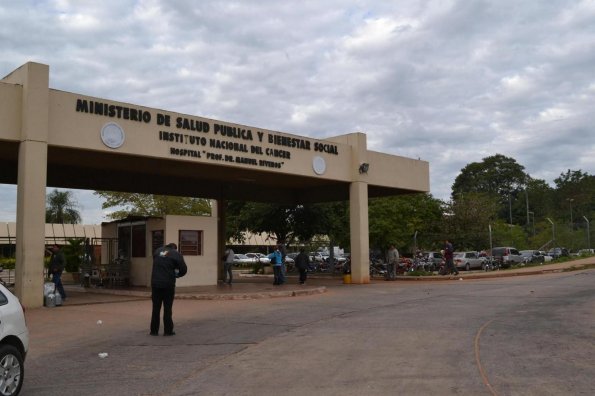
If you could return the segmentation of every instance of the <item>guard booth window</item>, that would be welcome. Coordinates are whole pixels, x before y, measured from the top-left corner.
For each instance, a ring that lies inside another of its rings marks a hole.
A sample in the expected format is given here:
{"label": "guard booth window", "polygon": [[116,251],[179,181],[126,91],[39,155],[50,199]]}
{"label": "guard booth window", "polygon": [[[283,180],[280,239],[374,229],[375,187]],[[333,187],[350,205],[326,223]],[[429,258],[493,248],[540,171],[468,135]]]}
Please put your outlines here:
{"label": "guard booth window", "polygon": [[203,235],[203,231],[191,230],[179,230],[179,240],[180,252],[184,255],[191,255],[195,256],[203,254],[202,250],[203,240],[202,242]]}
{"label": "guard booth window", "polygon": [[146,257],[146,223],[140,224],[120,224],[118,227],[118,256],[123,257]]}

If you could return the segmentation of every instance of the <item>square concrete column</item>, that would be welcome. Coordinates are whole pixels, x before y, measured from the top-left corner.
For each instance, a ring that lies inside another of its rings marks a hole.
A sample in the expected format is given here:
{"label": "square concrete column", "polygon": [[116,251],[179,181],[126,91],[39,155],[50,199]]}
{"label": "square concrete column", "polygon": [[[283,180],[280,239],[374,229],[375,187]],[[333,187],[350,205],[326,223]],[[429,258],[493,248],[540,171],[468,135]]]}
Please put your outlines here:
{"label": "square concrete column", "polygon": [[49,119],[49,66],[37,63],[26,63],[2,80],[22,86],[21,121],[21,135],[19,148],[18,167],[17,212],[15,293],[25,307],[38,307],[43,305],[43,261],[45,249],[45,213]]}
{"label": "square concrete column", "polygon": [[213,201],[212,210],[211,216],[216,216],[217,220],[217,233],[218,237],[217,250],[217,280],[224,280],[224,275],[223,260],[220,259],[224,255],[227,240],[226,235],[226,226],[227,204],[227,200],[223,199],[218,199],[220,200]]}
{"label": "square concrete column", "polygon": [[25,307],[39,307],[43,305],[43,269],[45,246],[45,203],[47,147],[46,143],[31,141],[20,142],[19,157],[17,200],[16,260],[15,292]]}
{"label": "square concrete column", "polygon": [[369,243],[368,208],[368,184],[364,182],[352,182],[350,185],[350,229],[351,251],[351,275],[352,283],[365,284],[370,283],[369,270]]}

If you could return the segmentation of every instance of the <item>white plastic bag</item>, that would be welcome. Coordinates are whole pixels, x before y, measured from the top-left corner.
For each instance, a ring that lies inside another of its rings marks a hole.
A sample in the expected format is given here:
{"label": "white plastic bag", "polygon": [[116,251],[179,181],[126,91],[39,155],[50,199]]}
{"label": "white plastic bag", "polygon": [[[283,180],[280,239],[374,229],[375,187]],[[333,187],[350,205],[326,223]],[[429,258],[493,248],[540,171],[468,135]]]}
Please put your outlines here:
{"label": "white plastic bag", "polygon": [[54,294],[56,290],[55,289],[55,284],[52,282],[48,282],[44,283],[44,297],[46,297],[51,294]]}

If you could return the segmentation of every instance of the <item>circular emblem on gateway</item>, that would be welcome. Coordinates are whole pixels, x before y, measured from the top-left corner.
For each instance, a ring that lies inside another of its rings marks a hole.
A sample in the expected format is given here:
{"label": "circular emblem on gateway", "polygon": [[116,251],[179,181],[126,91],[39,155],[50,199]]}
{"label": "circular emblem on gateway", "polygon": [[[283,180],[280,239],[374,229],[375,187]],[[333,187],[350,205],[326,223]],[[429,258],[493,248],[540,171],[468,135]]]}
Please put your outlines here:
{"label": "circular emblem on gateway", "polygon": [[321,175],[325,173],[326,169],[326,164],[325,159],[319,156],[317,156],[313,158],[313,169],[316,174]]}
{"label": "circular emblem on gateway", "polygon": [[113,122],[109,122],[104,125],[101,131],[101,139],[104,144],[109,147],[114,149],[119,147],[123,144],[125,139],[125,135],[123,130],[118,124]]}

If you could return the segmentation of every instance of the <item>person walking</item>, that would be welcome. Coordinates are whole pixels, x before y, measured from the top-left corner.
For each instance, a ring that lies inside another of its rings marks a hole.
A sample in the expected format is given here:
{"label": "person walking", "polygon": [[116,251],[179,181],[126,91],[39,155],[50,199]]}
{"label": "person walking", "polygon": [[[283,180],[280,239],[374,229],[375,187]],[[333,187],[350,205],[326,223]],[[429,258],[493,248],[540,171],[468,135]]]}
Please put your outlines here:
{"label": "person walking", "polygon": [[302,247],[299,253],[295,258],[295,265],[299,272],[299,283],[303,285],[307,279],[307,272],[309,265],[309,258]]}
{"label": "person walking", "polygon": [[225,251],[223,258],[224,264],[224,271],[223,282],[228,284],[229,285],[233,284],[232,283],[233,277],[233,270],[234,252],[229,246]]}
{"label": "person walking", "polygon": [[391,281],[396,279],[396,268],[399,262],[399,255],[398,251],[392,243],[387,252],[387,271],[385,280],[391,280]]}
{"label": "person walking", "polygon": [[65,291],[61,280],[61,276],[66,264],[66,260],[64,254],[58,245],[54,244],[51,248],[51,256],[48,268],[48,276],[51,276],[56,290],[61,296],[63,301],[67,298],[66,297]]}
{"label": "person walking", "polygon": [[277,246],[274,252],[267,257],[271,260],[271,265],[273,266],[274,278],[274,285],[282,285],[285,281],[283,274],[283,268],[282,255],[280,250],[278,246]]}
{"label": "person walking", "polygon": [[152,313],[150,327],[150,335],[157,336],[159,331],[160,323],[161,307],[163,304],[163,314],[164,336],[171,336],[175,335],[173,328],[172,310],[175,293],[176,278],[184,276],[187,272],[187,267],[182,254],[177,251],[177,245],[169,242],[166,246],[156,249],[153,255],[153,264],[151,281],[152,291]]}
{"label": "person walking", "polygon": [[444,257],[445,259],[447,272],[450,274],[454,273],[454,275],[458,275],[459,273],[457,269],[454,264],[453,257],[454,255],[454,251],[452,243],[447,239],[445,240],[444,253]]}

